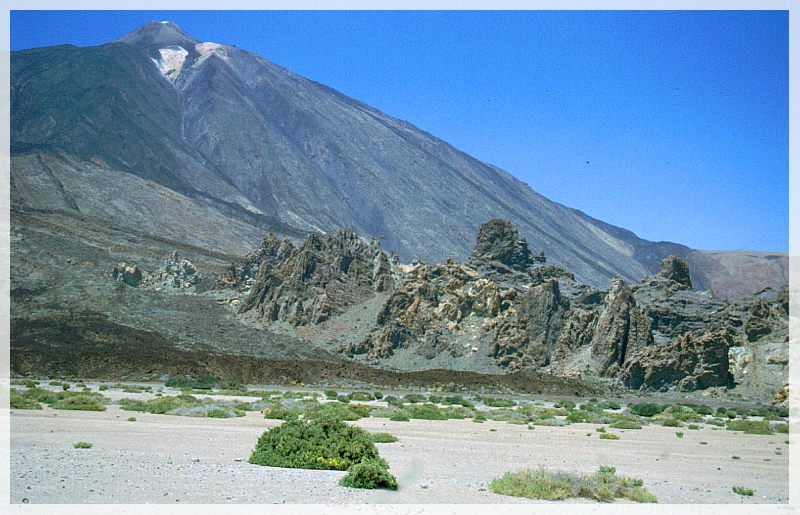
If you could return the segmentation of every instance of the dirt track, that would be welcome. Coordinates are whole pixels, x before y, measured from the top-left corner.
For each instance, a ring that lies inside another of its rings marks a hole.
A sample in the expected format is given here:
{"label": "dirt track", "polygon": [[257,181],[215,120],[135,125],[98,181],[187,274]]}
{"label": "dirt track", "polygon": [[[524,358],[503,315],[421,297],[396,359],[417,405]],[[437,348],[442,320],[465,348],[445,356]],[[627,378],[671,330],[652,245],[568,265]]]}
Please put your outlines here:
{"label": "dirt track", "polygon": [[[361,419],[356,424],[369,430],[390,432],[401,439],[395,443],[378,445],[401,486],[397,492],[348,489],[337,485],[344,472],[283,469],[251,465],[246,462],[260,434],[280,421],[266,420],[255,411],[236,419],[191,418],[124,411],[111,405],[106,412],[82,412],[45,409],[41,411],[13,410],[11,420],[11,502],[50,503],[497,503],[531,502],[527,500],[496,495],[486,490],[489,480],[505,471],[540,465],[564,471],[591,472],[600,464],[616,466],[619,474],[641,478],[662,503],[693,503],[788,502],[788,435],[748,435],[705,427],[700,430],[681,429],[686,436],[678,440],[675,428],[648,426],[641,430],[613,431],[621,435],[620,441],[599,440],[594,425],[584,424],[528,430],[525,426],[490,421],[480,424],[467,420],[394,422],[377,418]],[[755,489],[755,497],[741,497],[730,490],[735,484]],[[94,445],[88,450],[73,449],[72,444],[83,439]]]}

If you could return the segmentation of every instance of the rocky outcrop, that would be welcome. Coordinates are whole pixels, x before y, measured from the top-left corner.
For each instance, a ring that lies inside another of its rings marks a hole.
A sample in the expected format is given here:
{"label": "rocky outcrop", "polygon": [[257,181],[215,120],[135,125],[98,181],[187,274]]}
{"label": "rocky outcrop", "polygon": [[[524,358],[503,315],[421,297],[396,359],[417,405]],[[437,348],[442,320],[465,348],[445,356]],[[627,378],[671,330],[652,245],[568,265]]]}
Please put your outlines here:
{"label": "rocky outcrop", "polygon": [[107,272],[110,277],[116,281],[132,287],[138,287],[142,280],[142,272],[137,265],[129,265],[123,261],[115,265],[111,268]]}
{"label": "rocky outcrop", "polygon": [[[301,245],[296,247],[285,241],[278,244],[274,238],[265,240],[257,253],[246,260],[245,267],[260,262],[253,284],[240,306],[239,313],[254,312],[258,319],[270,322],[283,321],[295,326],[321,323],[335,315],[342,314],[348,307],[375,294],[391,288],[394,280],[389,258],[381,249],[377,240],[365,244],[352,230],[342,230],[334,236],[313,234]],[[234,278],[239,277],[247,273],[233,273]]]}
{"label": "rocky outcrop", "polygon": [[720,386],[733,387],[733,378],[729,370],[728,351],[733,342],[733,335],[725,330],[719,330],[699,337],[692,334],[686,334],[665,345],[651,346],[642,349],[628,360],[620,374],[623,383],[630,388],[660,389],[675,385],[679,390],[686,391]]}
{"label": "rocky outcrop", "polygon": [[202,281],[202,276],[191,262],[181,257],[176,249],[164,260],[162,268],[153,274],[149,274],[146,280],[147,284],[162,287],[184,289],[194,287]]}
{"label": "rocky outcrop", "polygon": [[342,231],[335,236],[313,235],[299,246],[270,236],[240,264],[232,265],[217,281],[217,288],[237,291],[243,298],[238,312],[265,323],[284,322],[291,326],[311,328],[329,321],[328,327],[349,329],[318,331],[303,329],[303,335],[324,334],[342,353],[371,363],[419,367],[429,360],[441,366],[513,371],[528,369],[568,376],[590,375],[622,383],[630,388],[687,390],[741,386],[751,392],[773,392],[785,382],[786,370],[780,349],[785,349],[788,324],[783,292],[766,291],[736,303],[719,300],[708,292],[693,289],[686,262],[673,256],[664,260],[659,273],[632,286],[617,276],[605,292],[577,282],[572,274],[532,253],[513,225],[503,220],[492,220],[481,226],[471,258],[466,262],[447,261],[432,266],[418,261],[406,266],[382,251],[378,241],[362,242],[352,231]]}
{"label": "rocky outcrop", "polygon": [[517,228],[507,220],[493,219],[481,225],[477,237],[477,241],[472,253],[472,257],[478,260],[493,264],[499,264],[514,270],[524,271],[536,263],[544,262],[544,254],[542,253],[538,256],[534,256],[528,247],[527,241],[519,236]]}
{"label": "rocky outcrop", "polygon": [[605,308],[600,315],[595,328],[592,343],[590,366],[593,372],[601,376],[613,376],[617,374],[625,361],[627,354],[633,354],[652,343],[652,335],[650,331],[650,322],[639,310],[631,289],[621,278],[615,278],[612,282],[609,291],[604,300]]}
{"label": "rocky outcrop", "polygon": [[161,268],[152,272],[142,270],[138,265],[129,265],[123,262],[119,263],[108,270],[107,274],[113,279],[132,287],[170,288],[175,289],[189,289],[198,285],[203,278],[194,265],[189,261],[181,257],[176,249],[168,256],[164,260]]}
{"label": "rocky outcrop", "polygon": [[658,276],[659,277],[687,288],[692,289],[692,284],[688,264],[683,260],[675,256],[669,256],[661,262],[660,269]]}

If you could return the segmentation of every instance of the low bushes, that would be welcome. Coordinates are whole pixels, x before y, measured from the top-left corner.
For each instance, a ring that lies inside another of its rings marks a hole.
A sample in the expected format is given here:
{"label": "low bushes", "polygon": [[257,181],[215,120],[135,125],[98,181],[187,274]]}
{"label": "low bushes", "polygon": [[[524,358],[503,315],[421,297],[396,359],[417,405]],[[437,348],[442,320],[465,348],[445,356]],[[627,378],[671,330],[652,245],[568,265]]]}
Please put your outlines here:
{"label": "low bushes", "polygon": [[[11,408],[18,407],[18,409],[35,409],[41,403],[46,404],[55,409],[93,411],[104,411],[108,399],[97,393],[74,392],[64,391],[53,392],[49,390],[33,387],[22,392],[12,391],[11,400]],[[29,406],[26,408],[20,406]]]}
{"label": "low bushes", "polygon": [[368,489],[386,488],[392,490],[397,490],[397,479],[387,471],[383,462],[363,461],[353,465],[348,469],[348,473],[341,479],[339,484],[346,487]]}
{"label": "low bushes", "polygon": [[360,428],[349,425],[334,416],[327,415],[316,419],[302,420],[295,418],[286,421],[281,425],[263,433],[249,459],[252,464],[278,467],[333,470],[347,470],[348,474],[342,478],[340,485],[357,488],[397,488],[396,480],[387,470],[389,465],[380,457],[373,441],[375,436]]}
{"label": "low bushes", "polygon": [[732,431],[741,431],[747,434],[751,434],[770,435],[774,433],[770,423],[767,421],[743,420],[732,420],[726,423],[726,429]]}
{"label": "low bushes", "polygon": [[623,419],[619,419],[610,425],[611,428],[620,429],[642,429],[642,427],[639,423],[632,421]]}
{"label": "low bushes", "polygon": [[370,433],[370,437],[373,443],[393,443],[399,440],[397,437],[389,433],[383,432],[377,433]]}
{"label": "low bushes", "polygon": [[665,406],[657,404],[649,403],[630,404],[628,408],[632,413],[644,417],[651,417],[658,414],[663,413]]}
{"label": "low bushes", "polygon": [[617,498],[624,498],[637,502],[657,502],[657,498],[644,488],[641,480],[616,475],[616,468],[602,466],[594,473],[587,476],[548,471],[543,468],[507,473],[491,482],[490,490],[498,494],[545,500],[560,500],[576,497],[588,498],[603,502],[609,502]]}

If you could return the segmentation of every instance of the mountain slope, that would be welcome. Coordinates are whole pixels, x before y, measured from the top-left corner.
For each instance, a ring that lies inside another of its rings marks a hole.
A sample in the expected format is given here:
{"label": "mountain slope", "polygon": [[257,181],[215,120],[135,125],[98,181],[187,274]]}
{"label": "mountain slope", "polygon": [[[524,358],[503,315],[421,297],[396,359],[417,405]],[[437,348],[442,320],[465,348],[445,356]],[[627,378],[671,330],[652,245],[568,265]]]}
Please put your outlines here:
{"label": "mountain slope", "polygon": [[[346,226],[365,236],[378,236],[386,249],[397,252],[404,262],[418,257],[428,261],[467,257],[479,224],[494,217],[513,221],[535,251],[543,250],[550,261],[564,265],[589,285],[604,286],[617,274],[633,282],[656,270],[661,259],[670,253],[688,257],[693,251],[677,244],[649,242],[545,198],[504,171],[473,158],[429,134],[315,82],[303,78],[260,57],[234,47],[199,42],[171,23],[152,22],[112,43],[88,48],[61,46],[12,53],[12,192],[16,203],[51,210],[52,203],[24,196],[32,188],[24,159],[39,155],[81,170],[81,175],[89,178],[93,166],[136,175],[194,201],[214,215],[181,218],[186,230],[206,234],[202,245],[228,247],[230,238],[220,224],[229,219],[253,228],[253,245],[258,234],[271,230],[297,238],[315,230],[330,233]],[[785,277],[734,278],[718,265],[712,281],[695,265],[696,284],[711,287],[722,284],[737,294],[766,286],[780,287]],[[154,236],[172,230],[175,218],[149,221]],[[175,201],[168,194],[146,199],[147,204],[162,203],[161,211],[168,211]],[[139,192],[119,187],[119,203],[132,195],[140,204]],[[84,208],[102,214],[104,205],[85,202]],[[786,256],[778,256],[778,268],[787,269]],[[112,215],[108,221],[123,224],[127,221]],[[754,257],[748,262],[757,268],[762,258]]]}

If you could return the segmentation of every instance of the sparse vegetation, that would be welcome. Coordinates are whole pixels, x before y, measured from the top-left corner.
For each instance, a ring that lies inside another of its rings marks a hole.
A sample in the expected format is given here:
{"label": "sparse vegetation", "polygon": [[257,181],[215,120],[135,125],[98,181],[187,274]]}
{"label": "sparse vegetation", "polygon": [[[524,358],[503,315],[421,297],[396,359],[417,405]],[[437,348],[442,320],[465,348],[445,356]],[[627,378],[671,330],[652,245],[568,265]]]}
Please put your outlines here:
{"label": "sparse vegetation", "polygon": [[675,433],[678,438],[683,438],[684,436],[684,432],[677,432]]}
{"label": "sparse vegetation", "polygon": [[754,494],[754,490],[740,486],[733,486],[732,488],[733,492],[743,496],[753,496]]}
{"label": "sparse vegetation", "polygon": [[380,432],[378,433],[370,433],[370,437],[374,443],[393,443],[399,440],[397,437],[389,433],[385,432]]}
{"label": "sparse vegetation", "polygon": [[611,428],[620,429],[642,429],[642,426],[639,424],[629,420],[621,419],[616,421],[610,425]]}
{"label": "sparse vegetation", "polygon": [[774,432],[769,421],[743,420],[731,420],[726,424],[726,428],[731,431],[741,431],[747,434],[768,435],[772,435]]}
{"label": "sparse vegetation", "polygon": [[133,422],[137,421],[136,417],[130,417],[126,420],[129,422]]}
{"label": "sparse vegetation", "polygon": [[619,436],[613,433],[606,433],[608,432],[600,434],[599,438],[603,440],[619,440],[620,438]]}
{"label": "sparse vegetation", "polygon": [[491,482],[490,490],[498,494],[544,500],[562,500],[574,497],[580,497],[592,499],[602,502],[610,502],[617,498],[624,498],[637,502],[657,502],[657,498],[644,488],[641,480],[616,475],[616,468],[601,466],[598,471],[588,476],[576,475],[558,472],[553,473],[541,468],[534,470],[525,470],[517,472],[509,472]]}
{"label": "sparse vegetation", "polygon": [[10,409],[26,409],[41,410],[42,408],[41,404],[34,399],[25,396],[19,392],[15,389],[11,389],[10,394]]}
{"label": "sparse vegetation", "polygon": [[736,455],[733,455],[732,457],[731,455],[731,459],[736,460],[740,460],[740,456]]}
{"label": "sparse vegetation", "polygon": [[93,444],[88,442],[82,441],[80,441],[73,444],[73,447],[77,449],[88,449],[92,448]]}

